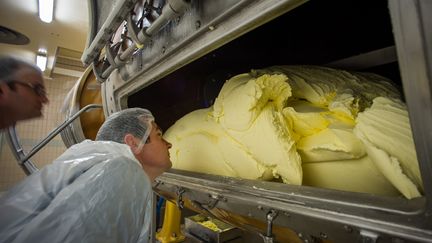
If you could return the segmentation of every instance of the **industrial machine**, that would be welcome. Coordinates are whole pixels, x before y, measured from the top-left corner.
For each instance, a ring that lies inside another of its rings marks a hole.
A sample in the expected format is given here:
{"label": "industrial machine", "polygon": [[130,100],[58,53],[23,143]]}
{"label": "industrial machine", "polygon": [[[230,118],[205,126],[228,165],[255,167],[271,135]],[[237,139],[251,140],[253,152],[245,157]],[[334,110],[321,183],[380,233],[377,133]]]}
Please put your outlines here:
{"label": "industrial machine", "polygon": [[408,107],[424,188],[424,196],[411,200],[262,181],[223,177],[173,169],[158,178],[154,188],[159,194],[178,205],[209,215],[242,228],[259,233],[265,242],[432,242],[432,157],[429,152],[432,141],[432,88],[432,2],[424,0],[357,1],[249,0],[232,1],[228,0],[213,1],[199,0],[151,0],[145,1],[125,0],[111,1],[91,0],[91,33],[82,60],[86,65],[91,65],[97,78],[102,84],[101,90],[105,117],[127,107],[146,107],[154,112],[160,126],[165,130],[182,116],[193,110],[211,106],[224,81],[236,74],[267,66],[293,64],[309,64],[372,72],[388,77],[403,88],[404,97]]}
{"label": "industrial machine", "polygon": [[410,200],[402,198],[381,196],[270,182],[226,177],[172,169],[158,178],[154,186],[156,192],[181,208],[185,207],[261,235],[264,242],[432,242],[432,157],[431,153],[432,129],[432,2],[427,0],[350,1],[336,0],[218,0],[89,0],[91,27],[87,47],[82,57],[82,62],[93,69],[94,75],[101,84],[102,105],[105,116],[128,107],[145,107],[152,111],[162,129],[167,129],[177,120],[191,111],[212,105],[225,80],[237,74],[274,65],[303,64],[373,72],[389,78],[402,88],[408,108],[416,150],[424,186],[424,196]]}

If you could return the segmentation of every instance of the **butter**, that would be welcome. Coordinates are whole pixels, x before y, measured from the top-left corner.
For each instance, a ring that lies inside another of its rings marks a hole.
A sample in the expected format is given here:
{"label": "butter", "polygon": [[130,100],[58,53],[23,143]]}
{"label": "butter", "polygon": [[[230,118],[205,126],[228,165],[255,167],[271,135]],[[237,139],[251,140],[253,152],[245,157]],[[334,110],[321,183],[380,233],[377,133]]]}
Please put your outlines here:
{"label": "butter", "polygon": [[212,107],[191,112],[176,122],[165,134],[165,138],[173,144],[170,152],[174,168],[213,174],[251,179],[270,180],[278,177],[285,183],[392,196],[402,195],[408,198],[420,197],[423,189],[406,107],[400,100],[400,93],[388,80],[378,75],[350,72],[321,67],[307,66],[277,66],[261,70],[254,70],[250,73],[238,75],[226,81]]}
{"label": "butter", "polygon": [[359,159],[352,159],[312,163],[304,163],[302,167],[303,167],[304,178],[303,185],[346,191],[375,194],[389,196],[397,196],[401,194],[392,184],[392,183],[383,176],[369,156],[365,156]]}
{"label": "butter", "polygon": [[406,198],[420,197],[423,187],[414,146],[407,110],[405,105],[398,100],[381,97],[379,97],[373,100],[373,105],[363,113],[359,114],[354,132],[364,143],[368,154],[375,163],[383,175],[397,187]]}
{"label": "butter", "polygon": [[236,176],[249,179],[261,179],[268,180],[274,178],[281,178],[283,182],[293,184],[300,185],[302,181],[301,159],[295,147],[295,142],[292,138],[290,127],[282,113],[282,109],[291,93],[290,87],[286,81],[286,76],[278,74],[274,75],[265,75],[255,78],[248,74],[243,74],[232,78],[224,85],[215,103],[213,108],[195,111],[178,120],[165,134],[165,138],[173,144],[171,150],[171,159],[175,168],[227,176]]}
{"label": "butter", "polygon": [[222,231],[215,223],[210,220],[206,220],[208,221],[198,222],[198,223],[209,229],[211,229],[213,231],[218,232],[222,232]]}
{"label": "butter", "polygon": [[268,179],[272,178],[271,170],[262,165],[258,164],[244,146],[233,139],[217,124],[212,116],[212,109],[200,109],[192,112],[177,121],[175,125],[166,131],[164,137],[173,144],[170,150],[170,156],[173,163],[173,168],[181,169],[205,173],[212,174],[250,179]]}

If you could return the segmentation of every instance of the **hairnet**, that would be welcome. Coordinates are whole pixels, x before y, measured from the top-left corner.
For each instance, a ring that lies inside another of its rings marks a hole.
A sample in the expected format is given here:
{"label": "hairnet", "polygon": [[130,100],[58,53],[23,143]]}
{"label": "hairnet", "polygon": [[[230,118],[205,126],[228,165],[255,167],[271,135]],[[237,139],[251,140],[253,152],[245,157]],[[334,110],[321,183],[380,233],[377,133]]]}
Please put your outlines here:
{"label": "hairnet", "polygon": [[152,114],[149,110],[141,108],[130,108],[115,113],[108,117],[97,133],[96,140],[103,141],[114,141],[120,143],[124,143],[124,139],[125,135],[129,133],[141,140],[139,145],[139,149],[145,144],[148,138],[152,128],[152,121],[154,121],[154,118]]}

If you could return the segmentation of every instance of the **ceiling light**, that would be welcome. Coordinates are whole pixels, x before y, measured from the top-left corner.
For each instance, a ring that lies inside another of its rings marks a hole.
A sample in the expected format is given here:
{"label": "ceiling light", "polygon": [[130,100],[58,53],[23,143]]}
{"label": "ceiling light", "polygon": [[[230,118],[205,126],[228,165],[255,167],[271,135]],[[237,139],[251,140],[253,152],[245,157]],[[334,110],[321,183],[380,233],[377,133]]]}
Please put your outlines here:
{"label": "ceiling light", "polygon": [[37,56],[36,57],[36,65],[42,70],[40,71],[45,71],[47,62],[47,54],[42,52],[38,52]]}
{"label": "ceiling light", "polygon": [[52,22],[53,16],[53,10],[54,0],[38,0],[39,6],[39,16],[42,21],[48,23]]}

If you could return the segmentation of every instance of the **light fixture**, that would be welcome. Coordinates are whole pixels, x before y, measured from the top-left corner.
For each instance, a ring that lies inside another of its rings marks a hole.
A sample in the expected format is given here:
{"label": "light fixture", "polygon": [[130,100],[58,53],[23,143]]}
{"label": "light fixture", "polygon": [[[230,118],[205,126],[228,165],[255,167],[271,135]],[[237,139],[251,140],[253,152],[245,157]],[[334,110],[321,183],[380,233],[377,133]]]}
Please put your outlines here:
{"label": "light fixture", "polygon": [[38,0],[39,6],[39,16],[42,21],[48,23],[52,22],[53,18],[53,10],[54,0]]}
{"label": "light fixture", "polygon": [[42,72],[45,71],[47,62],[47,55],[46,51],[44,52],[43,50],[39,50],[36,56],[36,65],[40,68]]}

